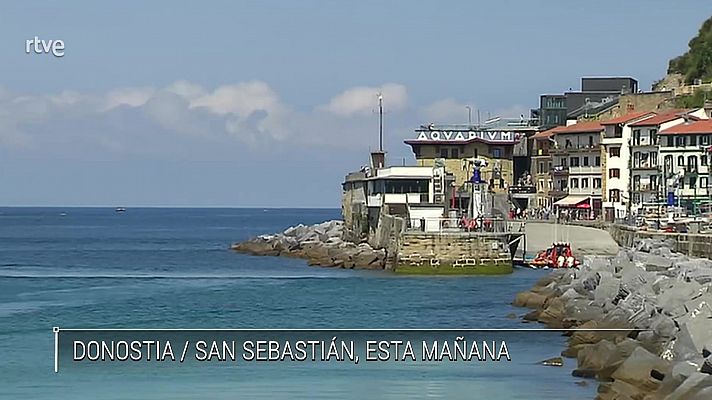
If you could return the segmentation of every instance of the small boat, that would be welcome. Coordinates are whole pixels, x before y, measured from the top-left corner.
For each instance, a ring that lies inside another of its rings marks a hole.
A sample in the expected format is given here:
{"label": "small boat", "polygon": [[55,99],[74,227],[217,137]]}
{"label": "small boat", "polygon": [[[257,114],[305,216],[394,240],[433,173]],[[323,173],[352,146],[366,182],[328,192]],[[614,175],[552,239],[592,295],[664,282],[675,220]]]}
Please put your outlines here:
{"label": "small boat", "polygon": [[120,213],[125,212],[126,210],[126,209],[122,207],[119,207],[115,209],[115,212]]}
{"label": "small boat", "polygon": [[529,264],[534,268],[540,269],[559,268],[576,268],[582,263],[573,254],[570,243],[566,242],[554,242],[552,246],[538,253],[536,257]]}

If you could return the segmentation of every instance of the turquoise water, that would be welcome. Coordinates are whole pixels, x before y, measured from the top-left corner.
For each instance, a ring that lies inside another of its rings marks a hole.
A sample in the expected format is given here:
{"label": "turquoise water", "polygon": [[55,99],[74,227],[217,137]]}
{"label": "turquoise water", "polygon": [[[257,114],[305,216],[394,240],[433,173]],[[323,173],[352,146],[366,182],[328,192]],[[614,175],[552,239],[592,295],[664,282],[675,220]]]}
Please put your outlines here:
{"label": "turquoise water", "polygon": [[455,399],[555,399],[594,398],[596,385],[581,386],[569,375],[574,362],[568,359],[564,368],[539,366],[536,362],[560,354],[565,339],[556,333],[490,334],[489,339],[507,340],[513,362],[461,363],[312,363],[238,365],[194,364],[175,367],[151,364],[62,369],[58,375],[53,372],[54,345],[52,327],[123,328],[485,328],[533,327],[507,316],[511,313],[522,314],[526,311],[509,306],[517,292],[529,287],[545,272],[519,269],[512,276],[449,278],[393,276],[383,272],[343,270],[310,267],[302,260],[241,255],[228,250],[229,244],[258,234],[274,232],[299,223],[310,224],[338,217],[338,210],[238,209],[131,209],[117,214],[113,209],[0,208],[0,398],[16,399],[274,399],[409,399],[432,398]]}

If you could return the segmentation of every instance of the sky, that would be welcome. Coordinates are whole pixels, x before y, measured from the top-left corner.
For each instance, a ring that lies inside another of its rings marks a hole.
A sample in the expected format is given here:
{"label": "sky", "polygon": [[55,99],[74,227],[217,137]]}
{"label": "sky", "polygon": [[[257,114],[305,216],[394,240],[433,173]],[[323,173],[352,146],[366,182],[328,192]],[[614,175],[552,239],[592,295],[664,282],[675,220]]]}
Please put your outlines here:
{"label": "sky", "polygon": [[[697,0],[662,0],[573,2],[569,0],[425,1],[273,1],[5,1],[0,8],[0,206],[340,207],[341,185],[345,174],[366,164],[368,152],[378,146],[377,92],[383,92],[385,111],[384,134],[389,164],[414,163],[410,148],[403,143],[421,123],[466,123],[468,106],[490,116],[517,117],[538,105],[539,94],[580,89],[580,76],[633,76],[644,90],[665,74],[668,60],[683,53],[705,19],[712,15],[712,2]],[[64,41],[64,57],[26,52],[26,40],[35,38]]]}

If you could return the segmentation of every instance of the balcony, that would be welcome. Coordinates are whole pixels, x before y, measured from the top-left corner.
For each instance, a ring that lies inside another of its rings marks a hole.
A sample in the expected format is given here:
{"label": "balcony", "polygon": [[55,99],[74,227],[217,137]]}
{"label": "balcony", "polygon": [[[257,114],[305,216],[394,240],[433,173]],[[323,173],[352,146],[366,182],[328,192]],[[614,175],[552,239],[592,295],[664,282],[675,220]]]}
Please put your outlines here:
{"label": "balcony", "polygon": [[574,166],[570,167],[569,168],[569,174],[581,174],[596,175],[600,175],[601,173],[601,167],[599,166],[580,166],[572,167]]}
{"label": "balcony", "polygon": [[552,155],[563,155],[581,153],[600,153],[600,146],[595,145],[593,146],[575,146],[563,147],[551,148],[548,152]]}
{"label": "balcony", "polygon": [[536,187],[532,185],[517,185],[513,186],[509,186],[509,193],[512,194],[535,194],[536,192]]}
{"label": "balcony", "polygon": [[551,175],[555,176],[559,176],[568,175],[569,171],[568,167],[564,166],[553,166],[551,170]]}
{"label": "balcony", "polygon": [[657,170],[659,166],[656,164],[649,162],[641,162],[643,163],[634,164],[632,168],[634,170]]}
{"label": "balcony", "polygon": [[641,184],[633,187],[633,192],[636,193],[651,193],[658,192],[659,190],[658,186],[647,184]]}

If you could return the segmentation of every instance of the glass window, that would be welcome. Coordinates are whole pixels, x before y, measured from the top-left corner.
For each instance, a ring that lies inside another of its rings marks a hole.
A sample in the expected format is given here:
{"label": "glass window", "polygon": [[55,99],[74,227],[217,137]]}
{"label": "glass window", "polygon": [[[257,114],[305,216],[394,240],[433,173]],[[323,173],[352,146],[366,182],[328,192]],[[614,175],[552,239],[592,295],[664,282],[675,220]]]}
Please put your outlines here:
{"label": "glass window", "polygon": [[579,181],[578,178],[571,178],[570,182],[571,188],[578,188]]}
{"label": "glass window", "polygon": [[589,187],[589,179],[587,178],[582,178],[581,181],[581,188],[585,189]]}
{"label": "glass window", "polygon": [[689,187],[690,189],[694,189],[696,187],[696,183],[697,177],[693,176],[689,178]]}
{"label": "glass window", "polygon": [[674,143],[674,138],[675,137],[669,136],[667,138],[667,147],[673,147]]}
{"label": "glass window", "polygon": [[679,136],[677,137],[676,138],[676,147],[685,147],[686,145],[686,137],[684,136]]}
{"label": "glass window", "polygon": [[584,156],[583,159],[583,166],[589,166],[589,158],[588,156]]}
{"label": "glass window", "polygon": [[609,198],[611,202],[619,202],[620,200],[620,190],[618,189],[613,189],[609,190]]}
{"label": "glass window", "polygon": [[595,162],[594,166],[599,167],[601,164],[601,158],[600,156],[596,156],[595,158]]}
{"label": "glass window", "polygon": [[706,177],[701,177],[700,180],[700,188],[707,188],[708,186],[708,178]]}
{"label": "glass window", "polygon": [[691,156],[688,156],[688,169],[691,171],[693,171],[697,169],[697,157],[693,155],[689,155]]}
{"label": "glass window", "polygon": [[503,155],[502,149],[497,147],[492,147],[491,149],[491,153],[493,158],[502,158],[502,153]]}
{"label": "glass window", "polygon": [[601,184],[602,182],[601,178],[593,178],[593,188],[596,189],[601,188]]}
{"label": "glass window", "polygon": [[689,138],[689,145],[692,146],[696,146],[697,144],[697,137],[695,135],[691,135]]}
{"label": "glass window", "polygon": [[452,158],[456,159],[459,158],[459,150],[458,148],[455,148],[451,149],[451,158]]}
{"label": "glass window", "polygon": [[708,156],[705,154],[700,157],[700,164],[703,166],[707,166],[708,164]]}
{"label": "glass window", "polygon": [[609,170],[609,178],[619,178],[620,176],[620,169],[614,168],[613,168]]}
{"label": "glass window", "polygon": [[610,157],[620,157],[620,147],[612,147],[609,149],[609,153]]}
{"label": "glass window", "polygon": [[440,158],[448,158],[448,155],[449,153],[447,148],[441,148],[440,151]]}
{"label": "glass window", "polygon": [[573,167],[578,167],[579,165],[579,157],[571,157],[570,160],[570,166]]}
{"label": "glass window", "polygon": [[680,166],[684,166],[685,164],[684,156],[680,155],[679,157],[678,155],[677,165]]}

